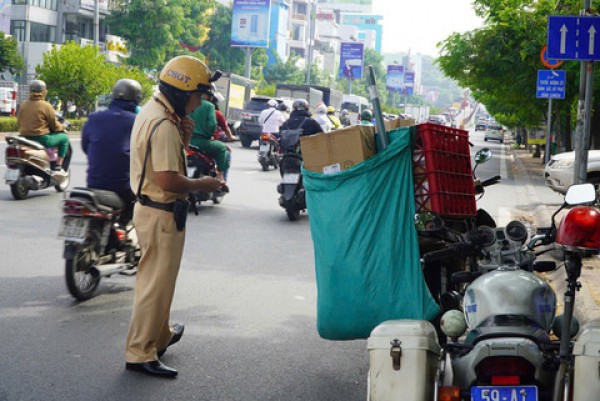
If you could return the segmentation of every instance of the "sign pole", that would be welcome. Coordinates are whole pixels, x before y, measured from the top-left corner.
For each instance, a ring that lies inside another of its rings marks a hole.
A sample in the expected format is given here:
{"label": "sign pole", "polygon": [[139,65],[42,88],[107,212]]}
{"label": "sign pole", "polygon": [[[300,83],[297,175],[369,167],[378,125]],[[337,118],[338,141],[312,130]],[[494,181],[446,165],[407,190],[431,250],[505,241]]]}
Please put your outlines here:
{"label": "sign pole", "polygon": [[551,124],[552,102],[552,98],[549,98],[548,104],[547,125],[547,130],[545,144],[544,160],[544,164],[548,163],[550,159],[550,152],[551,130]]}
{"label": "sign pole", "polygon": [[245,50],[245,77],[250,79],[251,77],[251,70],[252,52],[252,48],[250,47],[246,47]]}

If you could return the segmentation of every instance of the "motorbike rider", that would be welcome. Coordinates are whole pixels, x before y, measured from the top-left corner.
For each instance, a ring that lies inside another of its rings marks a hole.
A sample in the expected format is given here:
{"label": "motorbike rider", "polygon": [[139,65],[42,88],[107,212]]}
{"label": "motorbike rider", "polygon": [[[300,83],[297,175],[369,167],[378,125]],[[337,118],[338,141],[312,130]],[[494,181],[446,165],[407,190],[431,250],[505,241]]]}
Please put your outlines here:
{"label": "motorbike rider", "polygon": [[321,126],[324,132],[328,132],[332,130],[333,125],[327,115],[327,109],[325,105],[326,104],[320,104],[316,109],[316,115],[315,119]]}
{"label": "motorbike rider", "polygon": [[290,118],[284,122],[280,128],[280,131],[285,130],[293,130],[302,127],[303,131],[302,136],[312,135],[324,132],[320,124],[316,120],[312,118],[309,109],[309,103],[304,99],[296,99],[292,105],[292,111],[290,114]]}
{"label": "motorbike rider", "polygon": [[342,125],[340,121],[335,114],[335,108],[332,106],[328,106],[327,109],[327,116],[329,119],[332,125],[332,129],[337,129],[341,127]]}
{"label": "motorbike rider", "polygon": [[54,107],[48,102],[45,99],[47,92],[45,81],[40,80],[34,80],[29,84],[30,92],[29,99],[22,103],[17,114],[17,121],[20,135],[30,140],[36,141],[47,148],[58,147],[58,156],[55,164],[52,169],[56,172],[64,174],[62,167],[63,162],[69,147],[69,140],[66,134],[64,125],[60,123],[55,113]]}
{"label": "motorbike rider", "polygon": [[169,325],[171,305],[181,261],[185,239],[185,220],[189,206],[186,200],[189,192],[198,191],[213,192],[224,183],[211,177],[204,177],[197,179],[187,178],[185,174],[187,163],[184,149],[188,146],[193,130],[193,121],[185,116],[192,113],[202,102],[201,94],[210,92],[210,86],[220,74],[211,72],[203,62],[191,56],[179,56],[170,60],[163,68],[159,76],[159,93],[145,105],[136,118],[131,136],[131,187],[140,200],[135,206],[133,219],[141,248],[141,254],[135,286],[135,296],[131,321],[126,343],[126,369],[140,372],[149,375],[172,378],[177,376],[177,371],[163,364],[159,359],[167,349],[182,338],[184,326],[179,324]]}
{"label": "motorbike rider", "polygon": [[[225,183],[227,172],[230,166],[227,154],[227,147],[223,142],[213,139],[217,128],[217,123],[215,111],[215,106],[210,100],[214,95],[212,86],[206,92],[202,93],[202,103],[188,116],[194,123],[194,129],[190,143],[200,149],[200,150],[214,158],[217,166],[217,179]],[[222,189],[228,193],[228,188],[224,185]]]}
{"label": "motorbike rider", "polygon": [[125,205],[122,218],[123,223],[129,222],[133,215],[135,196],[130,187],[130,176],[129,172],[130,156],[130,142],[131,132],[136,116],[136,110],[142,98],[142,87],[138,81],[131,79],[119,79],[112,88],[112,99],[107,110],[97,112],[90,115],[82,130],[81,137],[81,146],[88,159],[87,184],[89,188],[108,190],[117,193]]}
{"label": "motorbike rider", "polygon": [[286,119],[284,113],[277,109],[278,103],[275,99],[270,99],[267,103],[269,107],[261,111],[259,118],[259,122],[262,128],[262,132],[272,134],[278,137],[280,127]]}
{"label": "motorbike rider", "polygon": [[215,115],[217,123],[217,129],[215,133],[215,139],[225,142],[233,142],[238,140],[238,137],[233,134],[228,124],[225,116],[219,109],[218,104],[219,100],[216,96],[212,96],[211,101],[215,108]]}
{"label": "motorbike rider", "polygon": [[340,113],[340,121],[341,125],[346,126],[350,126],[351,124],[350,118],[349,117],[349,113],[347,109],[342,109]]}
{"label": "motorbike rider", "polygon": [[360,125],[370,126],[374,125],[372,121],[373,119],[373,115],[371,111],[372,110],[366,109],[361,112],[360,119]]}

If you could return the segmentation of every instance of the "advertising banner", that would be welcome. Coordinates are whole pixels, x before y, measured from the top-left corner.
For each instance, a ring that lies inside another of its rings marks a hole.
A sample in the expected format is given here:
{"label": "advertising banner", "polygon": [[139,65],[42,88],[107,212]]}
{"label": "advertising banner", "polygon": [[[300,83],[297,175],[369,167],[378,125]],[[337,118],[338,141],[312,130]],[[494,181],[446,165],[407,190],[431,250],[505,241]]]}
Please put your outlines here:
{"label": "advertising banner", "polygon": [[415,73],[413,72],[405,72],[404,77],[404,81],[403,94],[410,95],[414,94]]}
{"label": "advertising banner", "polygon": [[270,0],[234,0],[232,18],[231,46],[250,47],[268,47],[269,41]]}
{"label": "advertising banner", "polygon": [[339,77],[351,80],[356,79],[361,79],[363,74],[364,43],[351,42],[349,43],[341,43],[340,58],[340,64]]}
{"label": "advertising banner", "polygon": [[317,3],[324,4],[339,5],[337,6],[346,5],[353,5],[368,6],[372,6],[373,1],[371,0],[317,0]]}
{"label": "advertising banner", "polygon": [[[95,0],[80,0],[80,7],[84,9],[93,10],[95,9]],[[99,10],[102,11],[108,11],[108,1],[106,0],[98,0],[99,6]]]}
{"label": "advertising banner", "polygon": [[386,84],[386,88],[391,91],[396,91],[400,92],[404,84],[404,66],[400,65],[388,65],[387,67]]}

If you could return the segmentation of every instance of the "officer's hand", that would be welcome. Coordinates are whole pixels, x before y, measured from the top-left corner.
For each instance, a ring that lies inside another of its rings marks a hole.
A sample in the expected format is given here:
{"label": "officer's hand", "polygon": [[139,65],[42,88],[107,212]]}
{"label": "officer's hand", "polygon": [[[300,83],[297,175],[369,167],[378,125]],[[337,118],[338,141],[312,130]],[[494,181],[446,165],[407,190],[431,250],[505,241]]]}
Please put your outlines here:
{"label": "officer's hand", "polygon": [[184,138],[191,138],[195,125],[195,121],[187,117],[183,117],[185,118],[182,118],[180,124],[180,128],[184,136]]}
{"label": "officer's hand", "polygon": [[210,177],[204,177],[196,180],[198,181],[200,187],[197,189],[207,192],[212,192],[220,188],[224,183],[223,181]]}

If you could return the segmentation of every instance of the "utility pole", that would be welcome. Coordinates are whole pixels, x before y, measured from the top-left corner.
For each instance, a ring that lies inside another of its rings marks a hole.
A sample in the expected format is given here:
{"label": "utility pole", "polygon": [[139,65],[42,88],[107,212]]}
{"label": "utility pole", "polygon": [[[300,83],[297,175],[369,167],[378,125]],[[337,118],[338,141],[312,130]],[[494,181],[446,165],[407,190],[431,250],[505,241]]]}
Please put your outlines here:
{"label": "utility pole", "polygon": [[313,56],[313,44],[315,32],[315,13],[314,7],[316,7],[313,2],[313,0],[309,0],[308,4],[309,10],[309,15],[308,19],[309,29],[308,52],[306,62],[306,84],[310,86],[311,74],[311,68]]}

